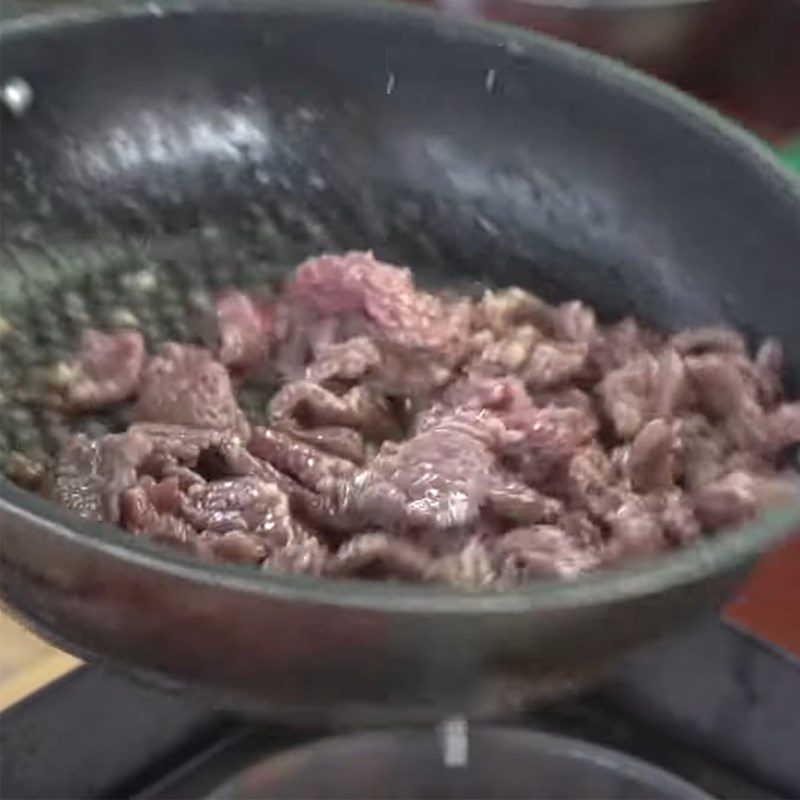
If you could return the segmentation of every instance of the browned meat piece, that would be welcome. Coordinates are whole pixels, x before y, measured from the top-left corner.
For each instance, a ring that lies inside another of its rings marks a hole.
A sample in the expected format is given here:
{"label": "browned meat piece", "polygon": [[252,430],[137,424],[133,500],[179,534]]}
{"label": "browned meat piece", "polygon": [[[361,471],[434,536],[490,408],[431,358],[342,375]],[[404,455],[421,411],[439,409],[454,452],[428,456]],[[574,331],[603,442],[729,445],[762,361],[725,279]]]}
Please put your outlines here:
{"label": "browned meat piece", "polygon": [[570,506],[587,512],[597,518],[603,518],[614,510],[620,503],[620,489],[618,485],[620,477],[615,466],[602,449],[596,443],[580,448],[570,459],[567,470],[564,492]]}
{"label": "browned meat piece", "polygon": [[484,410],[491,411],[509,427],[513,427],[515,419],[524,417],[534,410],[533,402],[520,380],[514,376],[490,377],[474,374],[459,380],[447,389],[442,396],[443,406],[457,410],[479,411]]}
{"label": "browned meat piece", "polygon": [[681,420],[678,434],[683,455],[682,471],[685,485],[690,489],[696,489],[718,478],[725,469],[725,464],[730,452],[730,445],[725,435],[719,428],[715,428],[705,417],[699,414],[692,414]]}
{"label": "browned meat piece", "polygon": [[402,491],[406,497],[408,517],[412,524],[437,528],[450,528],[467,524],[476,518],[490,485],[490,474],[496,461],[489,444],[493,436],[477,416],[465,414],[456,414],[436,422],[396,448],[382,448],[370,466],[374,471]]}
{"label": "browned meat piece", "polygon": [[548,474],[553,465],[564,462],[582,444],[590,440],[597,433],[597,422],[592,412],[573,407],[560,407],[552,405],[541,408],[536,406],[518,379],[510,377],[488,378],[473,375],[453,385],[443,396],[445,404],[457,409],[489,412],[503,423],[506,429],[502,447],[526,480],[536,483]]}
{"label": "browned meat piece", "polygon": [[623,501],[613,512],[606,516],[605,521],[611,532],[605,555],[606,560],[613,561],[624,557],[651,555],[663,550],[667,544],[663,523],[659,515],[648,508],[648,504],[640,497],[630,494]]}
{"label": "browned meat piece", "polygon": [[215,481],[193,486],[188,489],[181,503],[182,516],[188,520],[196,530],[223,533],[233,530],[239,530],[269,534],[278,543],[286,543],[291,537],[291,522],[287,497],[278,487],[255,476]]}
{"label": "browned meat piece", "polygon": [[773,505],[785,502],[797,496],[797,481],[779,477],[757,475],[743,471],[737,471],[729,474],[712,483],[705,486],[695,493],[695,513],[706,531],[713,531],[737,525],[752,517],[759,511]]}
{"label": "browned meat piece", "polygon": [[62,397],[68,410],[76,412],[92,411],[130,398],[138,388],[146,356],[143,337],[138,331],[126,330],[107,332],[88,330],[83,333],[77,359],[58,376],[57,390]]}
{"label": "browned meat piece", "polygon": [[459,548],[457,552],[442,556],[434,561],[426,577],[434,579],[459,588],[476,589],[490,586],[498,582],[499,578],[493,558],[484,544],[477,538],[472,538]]}
{"label": "browned meat piece", "polygon": [[270,404],[270,418],[274,423],[292,422],[301,427],[325,427],[330,426],[352,428],[361,432],[369,439],[380,441],[386,438],[393,438],[399,435],[398,424],[385,400],[378,394],[363,386],[354,387],[341,397],[318,385],[307,381],[296,381],[288,384],[275,395]]}
{"label": "browned meat piece", "polygon": [[770,448],[770,431],[766,415],[758,399],[759,385],[752,363],[738,356],[708,354],[687,359],[687,367],[700,402],[701,406],[712,419],[723,421],[724,430],[735,446],[745,451],[768,452]]}
{"label": "browned meat piece", "polygon": [[322,383],[334,379],[338,381],[351,382],[360,380],[375,372],[382,365],[382,357],[378,346],[367,336],[359,336],[337,344],[331,344],[321,349],[317,357],[309,366],[306,372],[306,380],[313,383]]}
{"label": "browned meat piece", "polygon": [[745,379],[735,359],[725,355],[710,354],[691,357],[686,360],[686,365],[701,405],[708,414],[715,418],[727,418],[739,413],[744,404],[751,405],[755,403],[753,389]]}
{"label": "browned meat piece", "polygon": [[47,471],[43,463],[17,451],[13,451],[9,456],[6,466],[6,473],[9,479],[24,489],[35,492],[42,490],[45,486],[47,477]]}
{"label": "browned meat piece", "polygon": [[229,290],[220,294],[215,304],[219,342],[218,354],[220,361],[230,369],[242,373],[263,368],[267,362],[273,337],[274,321],[272,309],[266,299],[255,297],[236,290]]}
{"label": "browned meat piece", "polygon": [[557,576],[564,578],[574,578],[598,565],[600,561],[598,553],[583,547],[572,538],[563,528],[553,525],[536,525],[528,527],[514,529],[503,536],[496,542],[493,549],[499,557],[501,565],[500,570],[505,577],[515,582],[530,577]]}
{"label": "browned meat piece", "polygon": [[758,376],[761,395],[760,399],[766,406],[771,406],[780,401],[783,397],[784,354],[782,344],[773,338],[767,338],[761,344],[756,354],[755,365]]}
{"label": "browned meat piece", "polygon": [[305,573],[313,575],[320,575],[324,569],[330,557],[326,548],[318,539],[307,533],[299,533],[291,542],[272,551],[263,562],[262,568],[280,572],[295,573]]}
{"label": "browned meat piece", "polygon": [[[800,402],[785,402],[782,384],[783,356],[780,344],[768,338],[751,361],[742,335],[719,325],[664,336],[628,320],[600,326],[592,309],[576,300],[554,306],[518,288],[486,293],[476,302],[464,295],[433,294],[417,289],[408,270],[379,262],[369,252],[308,259],[270,301],[230,289],[195,317],[209,324],[210,349],[170,343],[144,366],[144,348],[138,333],[87,333],[75,367],[62,367],[61,396],[74,411],[138,395],[129,430],[94,442],[76,436],[61,454],[54,476],[54,496],[89,519],[119,521],[131,532],[185,548],[206,559],[258,565],[267,570],[450,584],[459,587],[509,586],[537,576],[575,577],[590,569],[688,544],[702,534],[738,524],[785,498],[797,487],[780,472],[800,441]],[[265,366],[286,381],[269,403],[270,426],[251,429],[239,407],[231,383]]]}
{"label": "browned meat piece", "polygon": [[629,361],[647,354],[655,352],[661,345],[660,337],[651,331],[642,329],[634,319],[627,317],[617,323],[608,326],[592,340],[591,359],[597,367],[601,375],[620,367]]}
{"label": "browned meat piece", "polygon": [[371,469],[360,470],[348,478],[336,480],[331,488],[326,490],[325,497],[311,512],[317,523],[325,527],[340,531],[355,532],[377,526],[390,531],[404,530],[409,527],[407,508],[407,498],[401,489]]}
{"label": "browned meat piece", "polygon": [[767,432],[770,450],[774,455],[786,448],[800,443],[800,402],[782,404],[766,418]]}
{"label": "browned meat piece", "polygon": [[170,343],[164,346],[160,355],[151,359],[144,371],[139,397],[133,409],[134,421],[234,431],[247,438],[249,426],[236,400],[230,378],[224,366],[215,360],[209,351],[193,346]]}
{"label": "browned meat piece", "polygon": [[579,377],[586,367],[589,348],[587,342],[570,342],[542,341],[534,347],[529,359],[520,371],[521,379],[534,390],[544,390],[565,384]]}
{"label": "browned meat piece", "polygon": [[549,406],[535,411],[524,419],[519,419],[519,426],[511,431],[512,435],[504,449],[510,465],[517,470],[523,479],[531,485],[548,487],[553,480],[554,470],[567,467],[569,461],[578,449],[590,441],[596,432],[595,421],[577,409]]}
{"label": "browned meat piece", "polygon": [[602,406],[611,421],[618,436],[624,440],[630,440],[638,433],[650,417],[652,406],[652,388],[659,364],[653,356],[646,354],[634,358],[610,372],[602,379],[597,388]]}
{"label": "browned meat piece", "polygon": [[651,495],[645,498],[645,504],[648,510],[659,518],[662,525],[665,538],[671,545],[676,546],[684,545],[696,539],[701,534],[701,527],[693,509],[693,505],[685,493],[679,490],[670,491]]}
{"label": "browned meat piece", "polygon": [[145,436],[152,442],[152,450],[142,468],[144,472],[159,474],[164,470],[172,466],[181,465],[192,468],[196,466],[201,453],[220,444],[225,436],[223,432],[211,429],[189,427],[182,425],[147,423],[138,423],[129,427],[128,431]]}
{"label": "browned meat piece", "polygon": [[503,337],[509,334],[512,328],[528,323],[548,334],[553,332],[554,307],[529,292],[515,287],[513,288],[486,292],[477,307],[474,315],[476,324],[481,328],[488,327],[498,336]]}
{"label": "browned meat piece", "polygon": [[203,557],[213,560],[235,563],[260,563],[264,560],[267,550],[263,541],[255,534],[242,530],[231,530],[223,534],[208,531],[201,534],[196,543],[198,553]]}
{"label": "browned meat piece", "polygon": [[282,472],[286,473],[314,492],[330,490],[336,479],[352,475],[356,470],[354,463],[326,454],[295,439],[283,432],[274,429],[257,427],[253,432],[249,447],[252,453]]}
{"label": "browned meat piece", "polygon": [[560,304],[554,311],[553,320],[555,335],[559,338],[575,342],[582,342],[588,344],[594,340],[597,330],[597,322],[595,312],[589,307],[580,301],[571,301]]}
{"label": "browned meat piece", "polygon": [[326,566],[326,574],[349,577],[357,577],[378,580],[386,580],[425,581],[430,579],[433,565],[430,555],[424,550],[407,541],[382,533],[366,533],[355,537],[342,546]]}
{"label": "browned meat piece", "polygon": [[737,331],[725,326],[706,326],[684,330],[670,337],[669,343],[681,354],[728,353],[745,355],[747,350],[745,340]]}
{"label": "browned meat piece", "polygon": [[316,539],[311,539],[303,544],[292,544],[276,552],[263,561],[262,567],[267,570],[283,573],[298,574],[321,575],[328,560],[328,553]]}
{"label": "browned meat piece", "polygon": [[592,420],[588,424],[596,430],[600,428],[596,417],[592,398],[585,392],[578,388],[571,387],[547,392],[536,392],[534,396],[535,403],[540,406],[554,406],[560,408],[571,408],[580,412],[588,420]]}
{"label": "browned meat piece", "polygon": [[371,253],[351,252],[341,256],[322,256],[310,259],[299,266],[285,291],[289,303],[310,308],[323,317],[351,312],[360,312],[381,337],[404,347],[421,348],[441,353],[456,354],[465,346],[470,310],[465,303],[446,304],[434,296],[416,289],[409,270],[376,261]]}
{"label": "browned meat piece", "polygon": [[382,364],[370,381],[372,385],[386,395],[394,397],[409,397],[414,398],[427,397],[442,389],[454,376],[450,362],[454,359],[435,351],[398,345],[394,342],[384,341],[381,345]]}
{"label": "browned meat piece", "polygon": [[673,426],[663,419],[655,419],[644,426],[635,438],[629,448],[625,466],[627,475],[634,490],[642,493],[654,491],[666,490],[674,485],[674,455],[677,444]]}
{"label": "browned meat piece", "polygon": [[120,498],[120,512],[122,524],[134,534],[143,534],[156,541],[186,549],[192,549],[197,539],[196,531],[192,527],[179,513],[181,494],[176,480],[166,480],[156,484],[151,478],[149,484],[143,481],[123,492]]}
{"label": "browned meat piece", "polygon": [[136,483],[137,468],[149,453],[152,445],[147,438],[136,433],[124,433],[107,436],[100,440],[93,441],[82,435],[73,436],[62,451],[55,466],[53,489],[53,499],[89,520],[117,522],[119,518],[119,498],[123,491]]}
{"label": "browned meat piece", "polygon": [[342,458],[357,464],[363,464],[366,458],[366,452],[364,440],[358,431],[340,426],[333,426],[315,427],[303,429],[294,424],[276,424],[274,427],[285,432],[295,439],[308,445],[317,448],[325,453]]}
{"label": "browned meat piece", "polygon": [[496,460],[489,447],[495,434],[491,428],[487,429],[480,417],[463,412],[439,418],[432,418],[412,438],[401,444],[385,443],[367,470],[362,470],[345,479],[334,482],[332,491],[324,486],[326,513],[345,529],[355,531],[377,526],[386,530],[406,530],[411,528],[448,529],[465,526],[476,519],[490,484],[490,472]]}
{"label": "browned meat piece", "polygon": [[519,372],[529,360],[534,346],[543,339],[542,333],[532,325],[523,325],[512,329],[504,336],[498,339],[490,337],[489,341],[480,344],[477,348],[479,354],[470,362],[470,368],[478,374],[499,375]]}
{"label": "browned meat piece", "polygon": [[678,412],[686,409],[694,400],[685,364],[681,356],[674,350],[670,348],[666,348],[660,353],[651,388],[652,396],[649,411],[653,417],[671,418]]}
{"label": "browned meat piece", "polygon": [[528,486],[511,475],[496,475],[489,489],[486,498],[487,507],[499,517],[523,525],[556,521],[563,509],[563,505],[559,500],[547,496]]}

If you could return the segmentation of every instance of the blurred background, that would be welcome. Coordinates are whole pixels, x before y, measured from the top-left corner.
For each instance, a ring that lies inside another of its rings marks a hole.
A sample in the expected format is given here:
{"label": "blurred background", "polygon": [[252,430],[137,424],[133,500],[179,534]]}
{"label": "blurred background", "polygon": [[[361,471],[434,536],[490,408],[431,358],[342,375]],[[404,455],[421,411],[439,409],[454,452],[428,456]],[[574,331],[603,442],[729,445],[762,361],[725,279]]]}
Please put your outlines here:
{"label": "blurred background", "polygon": [[[680,87],[736,119],[770,143],[786,162],[800,170],[800,0],[413,0],[436,9],[441,15],[466,15],[539,30],[622,59]],[[731,620],[775,646],[800,654],[800,539],[795,539],[779,552],[767,557],[743,594],[726,612]],[[48,646],[4,616],[0,618],[0,709],[7,708],[31,692],[73,668],[78,661]],[[66,5],[62,3],[3,3],[3,16]]]}

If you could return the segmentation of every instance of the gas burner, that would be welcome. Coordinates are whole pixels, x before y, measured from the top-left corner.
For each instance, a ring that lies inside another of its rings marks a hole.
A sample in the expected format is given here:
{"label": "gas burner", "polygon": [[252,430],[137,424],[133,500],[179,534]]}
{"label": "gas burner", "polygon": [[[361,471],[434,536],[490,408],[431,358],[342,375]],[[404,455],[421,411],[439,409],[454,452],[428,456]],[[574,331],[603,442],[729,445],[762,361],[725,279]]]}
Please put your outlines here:
{"label": "gas burner", "polygon": [[[563,769],[570,780],[578,771],[565,766],[572,758],[586,766],[599,751],[602,764],[612,769],[624,765],[628,780],[654,780],[673,789],[645,795],[644,787],[612,793],[609,784],[600,785],[600,797],[712,797],[734,800],[800,796],[800,765],[795,757],[800,743],[800,716],[795,713],[800,690],[800,666],[794,659],[766,648],[714,618],[684,636],[647,649],[622,666],[613,680],[594,692],[565,699],[520,718],[502,721],[504,728],[472,726],[467,738],[461,722],[450,725],[451,753],[444,759],[436,731],[419,729],[399,734],[387,731],[369,732],[332,740],[336,749],[378,748],[395,757],[385,768],[395,773],[400,764],[419,759],[426,769],[403,767],[405,779],[417,779],[427,774],[452,781],[453,797],[483,794],[485,776],[491,769],[508,781],[522,773],[498,764],[505,748],[527,748],[527,755],[515,758],[546,776]],[[174,692],[150,689],[93,666],[82,668],[15,705],[0,716],[0,796],[33,798],[173,798],[242,797],[231,792],[251,785],[252,775],[274,775],[274,765],[306,763],[330,751],[330,731],[302,731],[239,718]],[[556,784],[545,784],[545,797],[581,797],[565,779],[559,794]],[[447,786],[434,783],[426,796],[448,797]],[[529,785],[521,795],[535,797]]]}

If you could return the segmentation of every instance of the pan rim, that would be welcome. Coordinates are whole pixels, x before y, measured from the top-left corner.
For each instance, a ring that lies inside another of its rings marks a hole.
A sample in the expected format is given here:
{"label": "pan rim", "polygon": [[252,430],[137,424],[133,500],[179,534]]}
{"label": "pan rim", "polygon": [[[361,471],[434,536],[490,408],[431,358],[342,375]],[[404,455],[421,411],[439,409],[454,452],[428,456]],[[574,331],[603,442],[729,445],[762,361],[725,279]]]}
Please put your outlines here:
{"label": "pan rim", "polygon": [[[0,528],[14,517],[84,548],[169,577],[262,596],[378,611],[437,614],[515,614],[620,602],[695,583],[708,575],[742,568],[765,548],[790,535],[800,520],[800,502],[771,512],[745,526],[702,539],[685,548],[619,567],[596,571],[573,581],[556,578],[536,581],[513,589],[478,592],[442,586],[422,586],[273,573],[236,565],[208,563],[135,537],[109,524],[88,523],[43,498],[22,490],[0,475]],[[546,35],[498,23],[448,19],[448,37],[500,45],[519,56],[533,53],[583,78],[611,85],[637,102],[674,117],[741,160],[754,173],[795,206],[800,223],[800,184],[764,143],[711,108],[660,81],[622,63]],[[94,2],[88,7],[58,9],[4,21],[0,27],[0,43],[64,28],[119,19],[133,19],[194,12],[254,12],[323,15],[331,12],[363,19],[391,19],[403,24],[437,25],[435,12],[378,0],[367,3],[350,0],[162,0],[157,3],[138,2]],[[0,555],[6,549],[0,536]]]}

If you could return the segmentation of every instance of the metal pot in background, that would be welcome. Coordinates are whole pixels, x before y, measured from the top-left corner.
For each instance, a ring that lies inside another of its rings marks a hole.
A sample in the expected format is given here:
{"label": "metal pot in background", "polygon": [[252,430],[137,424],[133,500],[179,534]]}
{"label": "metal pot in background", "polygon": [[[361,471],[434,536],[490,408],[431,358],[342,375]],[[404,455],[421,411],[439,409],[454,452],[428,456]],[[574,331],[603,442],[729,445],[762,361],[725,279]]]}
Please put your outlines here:
{"label": "metal pot in background", "polygon": [[538,30],[623,60],[671,80],[687,78],[728,56],[743,44],[771,4],[760,0],[414,0],[452,14],[475,16]]}

